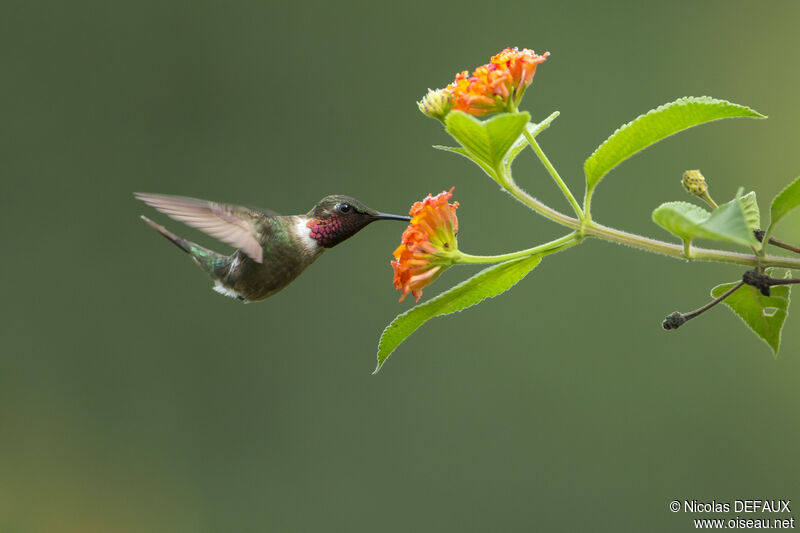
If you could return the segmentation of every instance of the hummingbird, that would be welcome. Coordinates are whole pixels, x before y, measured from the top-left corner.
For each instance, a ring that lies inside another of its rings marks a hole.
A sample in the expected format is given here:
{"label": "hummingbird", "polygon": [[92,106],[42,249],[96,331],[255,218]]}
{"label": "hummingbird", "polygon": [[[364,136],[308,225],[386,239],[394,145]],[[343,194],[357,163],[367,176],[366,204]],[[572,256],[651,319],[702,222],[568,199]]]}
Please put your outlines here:
{"label": "hummingbird", "polygon": [[376,211],[353,198],[342,195],[325,196],[305,215],[281,216],[271,210],[233,205],[179,196],[145,193],[134,193],[135,197],[172,218],[185,223],[238,249],[230,255],[220,254],[178,236],[145,216],[141,218],[191,257],[214,281],[213,290],[246,303],[265,299],[281,290],[295,279],[326,250],[350,238],[367,225],[376,220],[391,220],[410,221],[412,217],[387,214]]}

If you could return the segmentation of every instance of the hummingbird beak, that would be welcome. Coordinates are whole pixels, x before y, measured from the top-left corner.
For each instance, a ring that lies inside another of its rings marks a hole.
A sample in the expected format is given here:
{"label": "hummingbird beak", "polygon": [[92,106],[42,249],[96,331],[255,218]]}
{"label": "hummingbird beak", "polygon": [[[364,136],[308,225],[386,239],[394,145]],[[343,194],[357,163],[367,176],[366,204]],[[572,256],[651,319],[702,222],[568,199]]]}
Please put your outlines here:
{"label": "hummingbird beak", "polygon": [[394,220],[405,221],[407,222],[411,220],[411,216],[404,216],[382,213],[378,213],[370,217],[374,220]]}

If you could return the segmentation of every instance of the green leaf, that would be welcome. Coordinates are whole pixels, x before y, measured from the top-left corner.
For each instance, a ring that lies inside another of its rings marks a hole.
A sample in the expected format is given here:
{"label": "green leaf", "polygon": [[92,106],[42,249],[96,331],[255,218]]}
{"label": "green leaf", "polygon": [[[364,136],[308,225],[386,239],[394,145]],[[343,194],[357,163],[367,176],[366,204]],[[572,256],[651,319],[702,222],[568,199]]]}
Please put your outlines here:
{"label": "green leaf", "polygon": [[[516,157],[528,146],[528,142],[524,135],[520,134],[504,158],[504,164],[506,168],[510,167]],[[535,138],[540,133],[549,127],[552,121],[559,116],[560,112],[556,111],[538,124],[528,123],[526,126],[531,136]]]}
{"label": "green leaf", "polygon": [[745,196],[741,196],[742,190],[741,188],[735,198],[727,203],[720,205],[702,225],[703,234],[697,236],[723,241],[733,242],[747,246],[755,246],[759,244],[752,231],[758,228],[759,222],[759,215],[754,191]]}
{"label": "green leaf", "polygon": [[532,256],[526,258],[511,260],[486,268],[474,276],[450,289],[396,317],[382,333],[377,356],[378,361],[375,373],[379,371],[392,352],[409,336],[427,321],[435,317],[453,313],[477,304],[485,299],[494,297],[506,291],[526,276],[541,260],[541,256]]}
{"label": "green leaf", "polygon": [[685,241],[691,241],[697,238],[705,238],[718,241],[729,242],[750,246],[758,245],[752,230],[757,228],[759,223],[758,208],[755,202],[755,193],[751,193],[745,196],[736,198],[722,205],[711,213],[700,207],[686,202],[672,202],[664,203],[653,211],[652,218],[655,223]]}
{"label": "green leaf", "polygon": [[702,223],[710,217],[710,213],[704,209],[688,202],[679,201],[677,202],[668,202],[661,205],[652,212],[652,220],[661,227],[685,241],[690,241],[697,237],[697,232]]}
{"label": "green leaf", "polygon": [[[458,154],[471,160],[480,166],[493,179],[497,180],[496,171],[486,161],[473,157],[469,151],[462,147],[453,147],[438,145],[434,145],[433,148]],[[514,160],[525,148],[529,144],[524,135],[521,133],[514,142],[503,158],[503,163],[507,172]],[[559,116],[560,112],[556,111],[538,124],[528,123],[525,125],[532,137],[536,137],[541,132],[548,128],[552,121]]]}
{"label": "green leaf", "polygon": [[434,145],[433,148],[458,154],[472,161],[482,168],[488,176],[497,181],[498,179],[495,169],[489,166],[484,162],[478,159],[475,159],[466,149],[459,147],[451,147],[439,145]]}
{"label": "green leaf", "polygon": [[736,198],[724,204],[720,205],[702,225],[700,237],[736,243],[748,246],[756,246],[758,243],[752,231],[758,228],[759,222],[759,214],[754,191],[743,197],[740,187]]}
{"label": "green leaf", "polygon": [[755,192],[751,191],[750,193],[739,197],[740,204],[744,215],[746,225],[750,231],[760,228],[760,213]]}
{"label": "green leaf", "polygon": [[584,167],[588,190],[591,191],[608,172],[624,160],[647,147],[671,135],[694,126],[719,119],[737,117],[766,118],[765,116],[747,107],[710,97],[684,97],[650,111],[621,127],[596,149],[594,153],[586,160]]}
{"label": "green leaf", "polygon": [[777,226],[778,221],[792,210],[800,205],[800,176],[778,194],[773,200],[771,206],[771,227]]}
{"label": "green leaf", "polygon": [[[771,296],[767,297],[761,294],[759,289],[745,284],[722,302],[735,312],[745,323],[749,328],[766,342],[777,356],[780,344],[782,328],[788,313],[788,308],[790,300],[790,286],[786,285],[771,287]],[[717,285],[712,290],[710,295],[716,299],[739,282]]]}
{"label": "green leaf", "polygon": [[[530,119],[529,112],[499,114],[488,120],[482,121],[460,111],[451,111],[445,120],[446,130],[466,151],[465,155],[471,158],[483,168],[499,169],[507,152],[518,138]],[[490,175],[494,177],[494,171]]]}

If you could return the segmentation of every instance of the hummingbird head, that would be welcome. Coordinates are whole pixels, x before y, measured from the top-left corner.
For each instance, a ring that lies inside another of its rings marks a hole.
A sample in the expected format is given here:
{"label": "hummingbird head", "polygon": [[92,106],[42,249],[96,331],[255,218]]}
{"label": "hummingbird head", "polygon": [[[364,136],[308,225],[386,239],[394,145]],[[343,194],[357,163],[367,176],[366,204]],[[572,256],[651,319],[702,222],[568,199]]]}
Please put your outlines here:
{"label": "hummingbird head", "polygon": [[331,195],[320,200],[306,216],[310,219],[307,224],[310,230],[310,237],[316,240],[319,245],[326,248],[330,248],[352,236],[371,222],[378,220],[395,220],[410,221],[411,217],[381,213],[368,207],[354,198],[342,195]]}

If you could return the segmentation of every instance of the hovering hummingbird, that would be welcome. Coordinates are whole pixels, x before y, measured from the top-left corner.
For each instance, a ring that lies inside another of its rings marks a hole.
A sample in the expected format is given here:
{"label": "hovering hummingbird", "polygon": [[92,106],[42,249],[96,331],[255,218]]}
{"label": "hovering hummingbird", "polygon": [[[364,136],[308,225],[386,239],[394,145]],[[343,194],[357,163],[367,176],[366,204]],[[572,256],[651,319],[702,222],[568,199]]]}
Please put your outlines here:
{"label": "hovering hummingbird", "polygon": [[179,237],[146,217],[140,217],[186,253],[212,278],[216,292],[247,302],[262,300],[281,290],[296,278],[326,250],[351,237],[367,225],[376,220],[394,220],[409,221],[410,217],[380,213],[347,196],[335,195],[324,197],[305,215],[281,216],[269,210],[224,204],[186,197],[145,193],[134,193],[135,197],[174,219],[185,223],[237,248],[233,254],[226,256]]}

